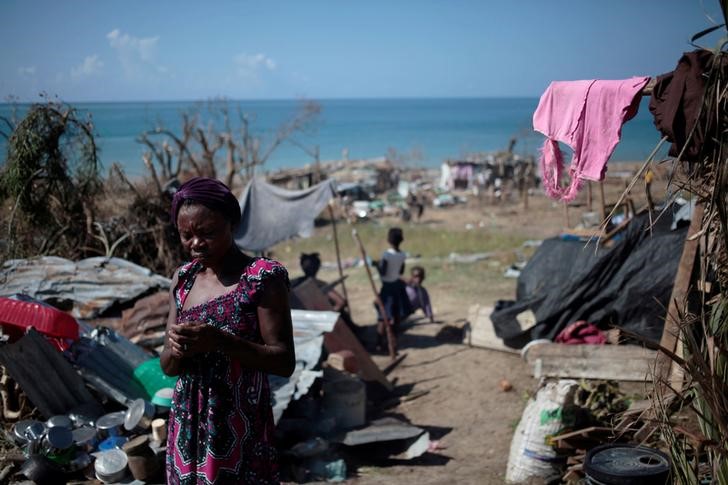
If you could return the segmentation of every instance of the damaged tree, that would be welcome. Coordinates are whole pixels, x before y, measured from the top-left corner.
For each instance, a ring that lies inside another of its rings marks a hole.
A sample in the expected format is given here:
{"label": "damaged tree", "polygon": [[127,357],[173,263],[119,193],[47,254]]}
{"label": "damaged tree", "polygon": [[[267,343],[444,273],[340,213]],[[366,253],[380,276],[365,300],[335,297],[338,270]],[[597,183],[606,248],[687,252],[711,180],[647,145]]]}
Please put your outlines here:
{"label": "damaged tree", "polygon": [[[180,136],[167,128],[160,126],[139,135],[137,141],[149,148],[144,157],[144,162],[160,194],[168,183],[184,174],[219,178],[231,187],[237,182],[244,184],[254,175],[256,168],[263,165],[280,145],[291,139],[294,134],[308,131],[321,111],[320,105],[313,101],[302,101],[297,111],[268,136],[254,130],[255,115],[237,108],[238,124],[234,127],[229,104],[225,101],[216,101],[209,104],[210,120],[206,125],[202,120],[199,113],[183,113],[181,119]],[[222,126],[216,127],[215,120]]]}
{"label": "damaged tree", "polygon": [[210,119],[206,124],[198,112],[182,113],[179,134],[167,128],[160,126],[140,134],[136,140],[148,149],[142,157],[151,179],[148,183],[131,183],[118,165],[112,166],[110,183],[119,185],[114,193],[120,205],[127,209],[117,213],[112,222],[102,225],[100,238],[105,248],[112,249],[113,242],[123,239],[123,244],[115,248],[118,256],[128,259],[163,274],[171,274],[184,257],[177,232],[170,223],[169,212],[173,190],[169,190],[182,179],[194,176],[204,176],[222,179],[229,187],[245,183],[254,175],[256,168],[262,166],[280,145],[287,141],[295,142],[292,135],[306,132],[320,112],[320,106],[316,102],[306,101],[301,104],[298,110],[271,135],[265,136],[252,128],[256,116],[237,109],[239,125],[234,125],[227,102],[213,102],[209,105]]}
{"label": "damaged tree", "polygon": [[30,256],[40,254],[61,255],[74,258],[81,257],[94,242],[92,238],[96,195],[102,187],[99,171],[98,151],[93,134],[93,125],[90,119],[82,119],[74,109],[62,102],[50,101],[31,105],[25,117],[19,121],[2,117],[0,133],[7,141],[7,159],[0,175],[0,198],[6,206],[1,220],[6,229],[6,243],[0,247],[0,255],[4,259]]}

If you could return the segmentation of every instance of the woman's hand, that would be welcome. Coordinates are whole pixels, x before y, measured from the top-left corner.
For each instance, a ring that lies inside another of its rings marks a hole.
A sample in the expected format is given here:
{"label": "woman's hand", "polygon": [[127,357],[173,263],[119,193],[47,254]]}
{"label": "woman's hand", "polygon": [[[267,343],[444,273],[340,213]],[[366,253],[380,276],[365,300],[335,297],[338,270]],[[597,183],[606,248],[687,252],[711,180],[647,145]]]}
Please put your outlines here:
{"label": "woman's hand", "polygon": [[189,357],[197,354],[209,352],[220,349],[222,334],[218,329],[210,325],[199,322],[187,322],[183,324],[171,324],[169,331],[169,336],[170,348],[173,356],[180,358]]}

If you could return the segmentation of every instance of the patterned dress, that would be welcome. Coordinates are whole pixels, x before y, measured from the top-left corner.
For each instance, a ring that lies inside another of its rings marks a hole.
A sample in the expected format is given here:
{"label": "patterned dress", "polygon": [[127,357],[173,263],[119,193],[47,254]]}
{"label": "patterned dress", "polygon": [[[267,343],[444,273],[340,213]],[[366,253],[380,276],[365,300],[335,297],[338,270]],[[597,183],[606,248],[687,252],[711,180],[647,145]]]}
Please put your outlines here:
{"label": "patterned dress", "polygon": [[[274,426],[267,373],[242,367],[239,363],[218,351],[194,356],[185,361],[174,392],[173,403],[169,416],[166,471],[168,484],[266,484],[279,482],[275,448],[273,442]],[[177,322],[194,321],[205,322],[233,335],[262,344],[257,317],[257,306],[265,286],[274,278],[282,278],[288,285],[288,277],[285,268],[277,262],[263,258],[256,258],[244,269],[238,286],[233,291],[183,311],[184,302],[203,266],[195,260],[179,269],[178,284],[174,292],[177,310]]]}

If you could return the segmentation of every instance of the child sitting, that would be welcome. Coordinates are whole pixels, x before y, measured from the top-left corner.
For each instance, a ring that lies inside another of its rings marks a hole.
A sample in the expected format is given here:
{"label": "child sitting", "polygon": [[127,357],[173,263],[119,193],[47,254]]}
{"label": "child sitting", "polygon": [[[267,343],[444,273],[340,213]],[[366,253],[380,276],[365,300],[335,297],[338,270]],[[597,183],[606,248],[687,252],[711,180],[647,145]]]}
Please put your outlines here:
{"label": "child sitting", "polygon": [[419,309],[422,309],[426,317],[430,319],[431,323],[435,321],[428,292],[422,285],[425,278],[425,270],[420,266],[415,266],[411,269],[410,278],[406,285],[406,290],[410,305],[412,314]]}

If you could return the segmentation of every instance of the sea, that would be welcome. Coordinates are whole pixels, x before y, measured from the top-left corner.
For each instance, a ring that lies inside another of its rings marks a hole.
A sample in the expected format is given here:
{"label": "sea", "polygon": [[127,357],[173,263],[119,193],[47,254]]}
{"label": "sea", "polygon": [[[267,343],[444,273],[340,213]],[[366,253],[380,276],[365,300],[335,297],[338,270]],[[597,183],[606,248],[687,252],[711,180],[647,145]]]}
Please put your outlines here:
{"label": "sea", "polygon": [[[406,165],[436,167],[447,159],[457,158],[472,152],[486,152],[506,149],[511,138],[516,138],[515,153],[523,155],[535,155],[544,138],[532,130],[532,115],[538,103],[538,98],[523,98],[330,99],[316,101],[320,106],[320,113],[300,131],[296,132],[272,152],[263,168],[269,170],[304,166],[315,161],[310,154],[318,147],[320,160],[365,159],[390,155]],[[223,126],[218,110],[210,108],[224,101],[199,101],[69,103],[83,116],[90,116],[93,121],[102,164],[105,171],[115,162],[119,163],[129,176],[143,176],[147,173],[141,158],[146,148],[137,141],[138,134],[161,126],[180,135],[182,113],[197,113],[205,126]],[[226,104],[235,130],[239,128],[240,114],[245,114],[250,121],[250,132],[260,138],[260,150],[265,150],[274,138],[279,127],[295,116],[304,101],[298,100],[226,100]],[[644,98],[637,116],[623,126],[621,141],[612,157],[611,161],[640,161],[647,157],[660,139]],[[0,116],[9,117],[15,108],[17,117],[22,115],[29,105],[0,104]],[[7,150],[6,141],[0,137],[0,159],[5,160]]]}

